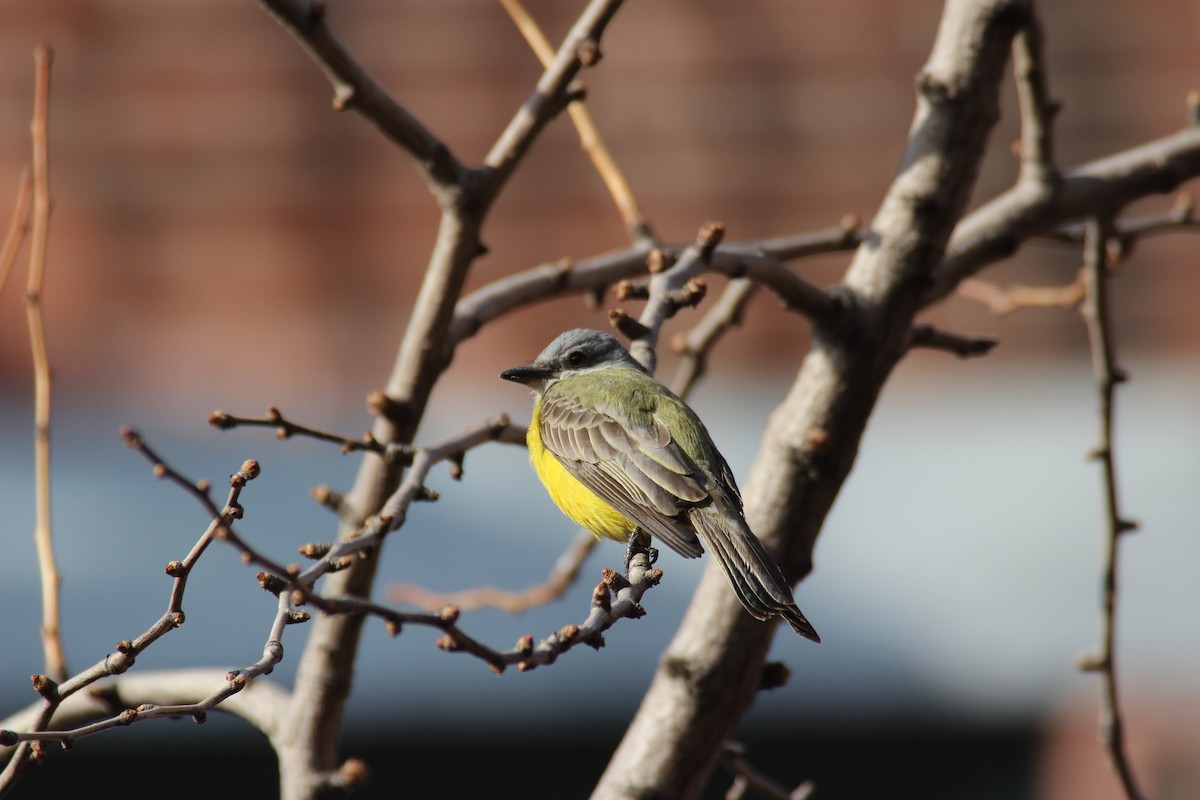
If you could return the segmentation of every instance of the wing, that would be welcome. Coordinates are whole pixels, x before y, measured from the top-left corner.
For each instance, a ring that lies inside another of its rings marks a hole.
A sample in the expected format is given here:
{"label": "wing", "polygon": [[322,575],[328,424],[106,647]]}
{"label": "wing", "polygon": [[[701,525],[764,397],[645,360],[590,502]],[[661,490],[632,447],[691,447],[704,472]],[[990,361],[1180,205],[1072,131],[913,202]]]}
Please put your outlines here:
{"label": "wing", "polygon": [[673,439],[667,426],[645,403],[634,403],[635,413],[625,414],[605,403],[592,406],[581,400],[578,394],[554,385],[543,395],[540,413],[540,433],[544,445],[574,477],[649,533],[685,557],[697,557],[704,551],[686,514],[687,509],[712,502],[708,490],[691,476],[700,474],[691,459]]}

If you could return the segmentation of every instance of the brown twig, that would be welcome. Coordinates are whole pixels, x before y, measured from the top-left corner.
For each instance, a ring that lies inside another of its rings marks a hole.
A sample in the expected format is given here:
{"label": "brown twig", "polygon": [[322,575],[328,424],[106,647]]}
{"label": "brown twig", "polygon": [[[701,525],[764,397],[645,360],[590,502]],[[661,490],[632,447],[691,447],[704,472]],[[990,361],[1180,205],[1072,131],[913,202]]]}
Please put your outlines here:
{"label": "brown twig", "polygon": [[[1137,242],[1144,238],[1165,233],[1182,232],[1200,232],[1200,222],[1195,215],[1195,200],[1189,192],[1183,192],[1177,195],[1171,208],[1165,213],[1149,215],[1127,220],[1114,221],[1110,235],[1110,248],[1115,241],[1125,255],[1132,252]],[[1086,236],[1086,223],[1075,223],[1063,226],[1049,233],[1046,238],[1076,247],[1084,244]]]}
{"label": "brown twig", "polygon": [[26,169],[22,171],[12,217],[0,253],[0,292],[2,292],[21,245],[29,229],[33,179],[31,170]]}
{"label": "brown twig", "polygon": [[687,291],[688,284],[705,271],[725,233],[724,224],[710,220],[700,227],[695,242],[683,251],[673,263],[660,253],[652,251],[649,265],[650,275],[646,289],[647,302],[635,326],[626,320],[623,313],[609,315],[613,324],[630,339],[629,352],[651,374],[655,373],[657,342],[662,325],[682,308],[695,305],[702,293]]}
{"label": "brown twig", "polygon": [[483,608],[497,608],[512,614],[517,614],[549,603],[559,598],[576,580],[587,557],[594,549],[598,541],[589,531],[580,530],[565,551],[557,558],[545,582],[515,591],[489,586],[481,586],[449,593],[439,593],[417,584],[399,584],[390,588],[388,594],[391,601],[431,610],[452,606],[464,611],[471,611]]}
{"label": "brown twig", "polygon": [[380,443],[369,431],[358,439],[320,430],[287,419],[277,406],[268,406],[265,417],[239,417],[220,410],[214,410],[209,416],[208,423],[219,430],[229,430],[239,427],[266,427],[275,429],[277,439],[285,439],[298,435],[339,445],[343,455],[358,451],[371,452],[389,462],[406,464],[411,462],[412,448],[404,445]]}
{"label": "brown twig", "polygon": [[[577,262],[558,261],[534,267],[488,284],[457,302],[450,330],[450,345],[454,346],[477,333],[488,323],[516,309],[553,297],[597,292],[622,280],[643,277],[648,274],[647,257],[657,251],[665,262],[677,264],[687,248],[664,244],[652,250],[642,246],[598,256]],[[820,231],[717,247],[709,264],[710,270],[733,278],[748,277],[775,292],[786,307],[819,321],[833,322],[839,307],[829,294],[792,272],[785,262],[821,254],[852,250],[862,242],[867,232],[857,227],[857,219],[847,216],[841,225]]]}
{"label": "brown twig", "polygon": [[1021,162],[1020,180],[1033,183],[1048,193],[1053,192],[1059,180],[1053,152],[1053,121],[1060,106],[1049,98],[1044,65],[1042,34],[1040,22],[1032,7],[1027,13],[1025,25],[1013,40],[1013,62],[1021,124],[1021,137],[1018,149]]}
{"label": "brown twig", "polygon": [[447,652],[464,652],[483,660],[497,675],[514,663],[521,672],[554,663],[560,655],[583,643],[597,650],[604,645],[603,633],[623,618],[640,618],[645,612],[640,603],[641,595],[661,581],[662,571],[650,568],[647,551],[636,549],[626,576],[610,570],[603,570],[603,579],[594,590],[590,612],[582,624],[565,626],[535,645],[531,636],[524,636],[511,650],[497,650],[471,637],[458,627],[459,608],[447,607],[435,614],[419,614],[400,612],[351,596],[329,597],[313,594],[309,598],[317,607],[328,613],[354,613],[378,617],[386,622],[394,635],[406,624],[418,624],[438,628],[446,634],[436,642],[438,647]]}
{"label": "brown twig", "polygon": [[1060,286],[1030,286],[1018,284],[1005,287],[1001,287],[989,281],[978,278],[969,278],[962,281],[956,291],[959,296],[981,303],[997,316],[1003,316],[1019,310],[1032,308],[1071,309],[1077,308],[1084,299],[1085,293],[1083,274],[1081,272],[1074,282]]}
{"label": "brown twig", "polygon": [[671,388],[678,396],[686,398],[699,378],[703,375],[707,367],[708,355],[722,335],[741,322],[743,311],[758,289],[758,284],[744,277],[730,281],[722,295],[699,322],[685,335],[681,334],[672,339],[671,350],[681,356]]}
{"label": "brown twig", "polygon": [[[568,113],[578,133],[582,148],[591,160],[614,201],[633,242],[653,241],[653,233],[647,220],[639,207],[628,182],[603,141],[583,100],[574,100],[567,105]],[[554,51],[536,21],[532,18],[519,0],[500,0],[502,5],[526,40],[543,67],[548,67],[554,58]]]}
{"label": "brown twig", "polygon": [[1200,127],[1188,127],[1168,136],[1063,171],[1057,191],[1051,196],[1028,182],[1020,182],[963,217],[956,225],[943,259],[933,272],[931,281],[922,297],[922,305],[932,304],[954,290],[960,282],[990,264],[1009,256],[1028,239],[1054,230],[1065,223],[1101,212],[1108,213],[1140,198],[1174,191],[1182,183],[1200,174]]}
{"label": "brown twig", "polygon": [[1118,573],[1119,541],[1122,535],[1136,529],[1136,524],[1122,516],[1119,503],[1113,435],[1116,387],[1127,379],[1117,362],[1109,301],[1109,268],[1106,245],[1110,232],[1107,220],[1094,218],[1088,221],[1085,250],[1086,300],[1081,310],[1087,327],[1099,400],[1099,441],[1091,456],[1101,463],[1106,525],[1100,640],[1097,652],[1081,664],[1082,669],[1099,672],[1102,683],[1100,735],[1126,797],[1130,800],[1138,800],[1142,798],[1125,745],[1123,718],[1119,702],[1115,638]]}
{"label": "brown twig", "polygon": [[[417,493],[409,487],[421,486],[431,467],[476,445],[509,434],[512,428],[502,416],[433,447],[420,447],[402,486],[385,505],[385,513],[372,520],[359,537],[312,549],[320,553],[318,562],[302,572],[296,565],[282,565],[262,553],[233,531],[232,520],[241,514],[234,494],[222,515],[193,551],[198,556],[213,538],[239,550],[245,563],[262,566],[267,572],[259,576],[263,586],[281,599],[263,659],[239,672],[249,680],[270,669],[283,656],[279,638],[283,625],[307,619],[297,617],[292,605],[309,604],[328,614],[358,614],[375,616],[385,621],[395,634],[407,623],[436,627],[446,634],[438,643],[443,650],[468,652],[486,662],[498,673],[512,663],[525,670],[553,662],[561,654],[581,643],[597,648],[603,645],[602,633],[622,617],[638,617],[645,613],[638,604],[643,593],[661,580],[662,570],[650,569],[648,553],[643,550],[631,560],[629,574],[625,578],[609,570],[594,594],[591,613],[583,623],[566,627],[534,646],[531,639],[508,651],[495,650],[465,633],[457,625],[458,609],[447,608],[436,614],[418,614],[396,611],[355,596],[325,596],[313,588],[320,577],[343,568],[349,558],[377,545],[382,538],[402,525],[404,513]],[[126,433],[127,441],[155,465],[155,475],[171,479],[198,497],[208,507],[214,508],[203,484],[192,483],[170,468],[132,432]],[[256,475],[257,462],[248,462],[232,483],[236,487]],[[231,693],[225,687],[195,707],[203,712]],[[184,580],[194,558],[190,555],[191,562],[172,562],[167,571]],[[177,716],[191,714],[191,704],[155,712],[155,716]],[[14,735],[17,741],[50,738],[35,732]],[[86,732],[97,732],[123,723],[113,718]]]}
{"label": "brown twig", "polygon": [[467,170],[456,158],[444,142],[432,133],[383,89],[352,56],[325,22],[324,4],[310,0],[259,0],[280,24],[287,29],[325,74],[334,90],[333,108],[339,111],[353,107],[395,143],[407,152],[443,206],[451,200],[449,188],[459,184]]}
{"label": "brown twig", "polygon": [[484,162],[490,172],[490,182],[494,193],[504,184],[544,126],[567,104],[574,99],[569,87],[581,68],[596,63],[598,52],[598,44],[608,23],[620,8],[624,0],[592,0],[576,20],[554,57],[546,67],[532,95],[521,107],[485,157]]}
{"label": "brown twig", "polygon": [[59,625],[60,616],[59,595],[61,576],[57,569],[51,529],[50,468],[51,372],[46,340],[42,301],[50,209],[47,132],[50,72],[53,56],[52,51],[43,43],[34,51],[35,75],[34,113],[31,125],[33,191],[31,246],[25,301],[34,372],[35,442],[35,496],[36,519],[34,535],[42,586],[42,637],[46,674],[59,681],[66,679],[67,672]]}
{"label": "brown twig", "polygon": [[0,794],[4,793],[19,776],[22,766],[31,754],[31,742],[48,737],[43,736],[56,710],[63,701],[103,678],[124,673],[135,663],[137,657],[162,636],[183,624],[185,617],[182,606],[188,575],[211,541],[219,536],[222,530],[230,529],[233,520],[242,514],[238,501],[242,488],[259,473],[257,463],[249,461],[230,479],[230,491],[224,508],[218,508],[209,496],[207,482],[190,481],[168,466],[132,431],[127,429],[121,434],[125,442],[153,463],[156,477],[167,479],[183,487],[201,502],[214,518],[183,560],[168,562],[165,572],[173,579],[168,608],[160,618],[136,638],[118,643],[116,649],[90,667],[63,681],[57,681],[46,675],[34,675],[34,687],[44,699],[25,732],[0,732],[0,744],[8,746],[19,744],[0,776]]}

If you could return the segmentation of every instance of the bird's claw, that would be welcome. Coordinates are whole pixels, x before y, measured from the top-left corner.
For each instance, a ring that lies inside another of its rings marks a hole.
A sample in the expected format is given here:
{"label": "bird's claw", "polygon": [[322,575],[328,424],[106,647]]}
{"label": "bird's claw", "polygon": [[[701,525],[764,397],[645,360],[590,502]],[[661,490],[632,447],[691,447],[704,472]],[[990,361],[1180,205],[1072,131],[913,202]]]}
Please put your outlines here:
{"label": "bird's claw", "polygon": [[650,565],[654,564],[658,556],[658,550],[650,546],[650,538],[639,529],[635,529],[630,535],[628,540],[624,558],[625,573],[628,574],[634,557],[640,553],[645,554]]}

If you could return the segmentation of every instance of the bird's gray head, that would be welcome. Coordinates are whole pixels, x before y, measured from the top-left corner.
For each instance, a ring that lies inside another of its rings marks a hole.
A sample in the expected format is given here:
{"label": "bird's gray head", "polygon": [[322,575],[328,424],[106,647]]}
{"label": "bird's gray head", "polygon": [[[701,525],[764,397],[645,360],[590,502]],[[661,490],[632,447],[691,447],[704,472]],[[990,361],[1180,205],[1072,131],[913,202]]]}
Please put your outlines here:
{"label": "bird's gray head", "polygon": [[501,378],[524,384],[539,391],[558,380],[571,375],[612,367],[630,367],[641,370],[641,366],[614,336],[601,331],[580,328],[567,331],[560,335],[547,346],[531,365],[510,369],[501,374]]}

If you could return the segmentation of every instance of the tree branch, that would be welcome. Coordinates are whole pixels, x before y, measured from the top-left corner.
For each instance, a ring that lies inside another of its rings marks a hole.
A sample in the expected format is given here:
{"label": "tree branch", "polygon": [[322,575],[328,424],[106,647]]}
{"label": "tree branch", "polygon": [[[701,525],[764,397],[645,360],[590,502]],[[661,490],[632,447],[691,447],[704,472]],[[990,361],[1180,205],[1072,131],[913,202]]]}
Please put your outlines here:
{"label": "tree branch", "polygon": [[46,673],[56,681],[65,680],[68,674],[60,633],[60,592],[61,576],[57,568],[51,526],[50,446],[52,377],[46,337],[42,297],[51,206],[49,185],[48,122],[49,87],[53,52],[42,43],[34,51],[35,73],[34,109],[31,127],[32,149],[32,232],[25,302],[34,376],[34,454],[36,519],[34,534],[42,592],[42,623],[41,632]]}
{"label": "tree branch", "polygon": [[992,263],[1011,255],[1029,238],[1055,229],[1070,221],[1098,214],[1111,216],[1127,204],[1146,196],[1174,191],[1183,182],[1200,175],[1200,127],[1193,127],[1114,155],[1098,159],[1065,172],[1058,190],[1052,199],[1026,185],[1020,183],[977,209],[957,225],[943,261],[934,272],[931,284],[924,294],[923,303],[927,305],[942,299],[962,281]]}
{"label": "tree branch", "polygon": [[[581,55],[598,46],[600,35],[620,4],[619,0],[592,0],[538,83],[536,90],[496,142],[480,170],[427,169],[442,190],[435,192],[443,209],[436,240],[391,375],[379,394],[386,401],[372,405],[381,411],[371,431],[374,439],[385,444],[412,442],[435,382],[450,361],[456,341],[448,331],[472,262],[485,251],[479,233],[494,200],[540,131],[569,99],[568,86],[582,64]],[[349,691],[362,623],[362,616],[321,616],[316,619],[298,669],[294,695],[305,700],[290,704],[287,722],[290,738],[278,749],[282,794],[288,800],[310,799],[329,788],[320,777],[336,773],[342,713]],[[401,482],[402,467],[365,458],[352,490],[341,498],[339,541],[357,535],[363,522],[383,508]],[[328,594],[367,598],[374,582],[378,558],[359,558],[348,568],[329,577]],[[312,8],[306,3],[267,0],[273,7]],[[433,159],[433,164],[458,163]],[[303,20],[289,17],[293,25]]]}
{"label": "tree branch", "polygon": [[21,174],[12,217],[0,253],[0,294],[2,292],[22,244],[30,226],[30,213],[33,179],[31,170],[25,169]]}
{"label": "tree branch", "polygon": [[[748,522],[793,581],[810,571],[812,548],[822,522],[853,463],[865,424],[884,381],[905,349],[921,295],[973,185],[989,131],[997,118],[999,87],[1012,39],[1027,18],[1027,3],[952,0],[947,4],[933,52],[918,80],[918,106],[900,170],[870,228],[871,247],[860,247],[842,285],[833,291],[846,304],[834,327],[816,325],[813,345],[787,398],[772,414],[744,494]],[[594,792],[593,798],[696,797],[734,724],[757,689],[774,628],[743,613],[720,573],[708,566],[683,623],[664,656],[639,711]]]}
{"label": "tree branch", "polygon": [[532,95],[518,111],[485,158],[484,163],[489,173],[489,202],[504,184],[541,130],[572,98],[568,89],[581,67],[595,65],[600,59],[599,41],[608,23],[623,4],[623,0],[592,0],[569,31],[553,60],[545,70]]}
{"label": "tree branch", "polygon": [[1036,13],[1030,10],[1024,27],[1015,37],[1013,45],[1013,62],[1021,124],[1021,137],[1019,147],[1021,166],[1020,180],[1030,183],[1048,193],[1052,193],[1057,189],[1058,176],[1053,150],[1053,121],[1059,109],[1058,104],[1049,99],[1044,63],[1041,25]]}
{"label": "tree branch", "polygon": [[[218,509],[209,496],[207,482],[191,482],[168,466],[133,432],[128,430],[122,433],[125,442],[153,463],[156,477],[166,478],[183,487],[201,502],[213,517],[212,521],[184,560],[169,562],[165,571],[173,580],[168,609],[159,619],[135,639],[118,642],[115,653],[110,653],[87,669],[63,681],[56,681],[45,675],[33,675],[34,688],[44,699],[24,731],[29,734],[44,732],[61,704],[77,693],[103,678],[122,674],[132,666],[141,653],[168,632],[182,625],[185,619],[182,604],[188,576],[193,566],[220,530],[229,530],[233,520],[242,514],[238,499],[247,481],[258,475],[257,463],[249,460],[230,480],[230,492],[224,508]],[[30,744],[37,736],[0,738],[10,746],[19,742],[0,776],[0,794],[5,793],[17,779],[25,762],[34,753]]]}
{"label": "tree branch", "polygon": [[1115,641],[1119,545],[1120,536],[1136,529],[1136,524],[1124,518],[1120,510],[1116,472],[1114,425],[1116,388],[1127,379],[1117,363],[1108,294],[1109,272],[1106,245],[1110,235],[1109,224],[1101,219],[1095,218],[1088,221],[1085,248],[1086,299],[1081,310],[1087,326],[1099,401],[1099,441],[1091,455],[1101,463],[1106,525],[1099,651],[1081,665],[1084,669],[1099,672],[1102,683],[1102,705],[1100,717],[1100,737],[1128,800],[1141,800],[1144,796],[1139,788],[1125,744],[1123,720],[1119,700]]}
{"label": "tree branch", "polygon": [[[588,109],[582,99],[576,99],[567,104],[567,111],[578,133],[581,146],[592,162],[615,203],[632,241],[650,243],[654,241],[653,231],[641,210],[623,173],[619,168],[601,137]],[[554,52],[541,29],[519,0],[499,0],[545,69],[553,62]],[[599,59],[599,49],[592,49],[589,59]]]}
{"label": "tree branch", "polygon": [[398,584],[388,590],[389,599],[396,603],[407,604],[430,610],[453,606],[463,611],[471,611],[483,608],[497,608],[512,614],[522,613],[532,608],[547,604],[559,598],[577,579],[583,563],[599,541],[590,532],[580,529],[566,550],[556,560],[545,582],[515,591],[489,586],[480,586],[449,593],[439,593],[415,584]]}
{"label": "tree branch", "polygon": [[383,132],[386,137],[408,153],[444,208],[453,203],[452,197],[467,171],[443,142],[389,95],[350,54],[325,22],[325,4],[306,0],[260,0],[260,2],[295,39],[326,76],[334,90],[333,109],[340,111],[352,107]]}

